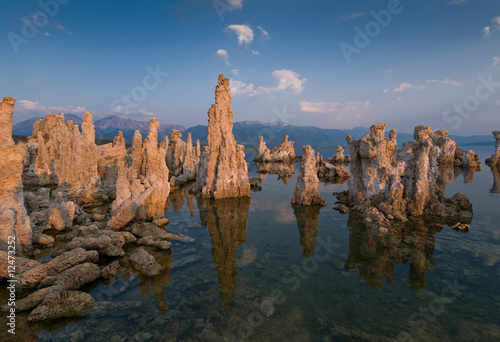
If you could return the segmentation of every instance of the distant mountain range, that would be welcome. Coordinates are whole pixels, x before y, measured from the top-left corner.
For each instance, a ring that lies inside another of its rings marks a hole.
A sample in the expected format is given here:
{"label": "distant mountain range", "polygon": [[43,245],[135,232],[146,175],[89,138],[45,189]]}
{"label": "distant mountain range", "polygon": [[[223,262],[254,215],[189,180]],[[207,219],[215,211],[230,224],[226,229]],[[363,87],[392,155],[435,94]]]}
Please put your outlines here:
{"label": "distant mountain range", "polygon": [[[242,121],[233,124],[233,133],[238,143],[248,147],[258,147],[259,136],[263,136],[268,147],[279,145],[285,135],[289,135],[289,140],[294,141],[294,146],[299,147],[305,145],[310,145],[314,147],[330,147],[339,145],[346,146],[345,136],[349,134],[354,139],[359,139],[369,132],[369,128],[361,127],[356,127],[352,129],[324,129],[312,126],[293,126],[281,122],[271,123],[266,123],[258,121]],[[149,121],[139,121],[113,116],[94,121],[96,132],[96,139],[111,140],[122,131],[127,143],[131,143],[134,132],[138,129],[144,138],[149,132]],[[199,139],[202,145],[207,145],[207,126],[201,125],[186,128],[180,125],[162,124],[158,130],[159,140],[169,134],[172,129],[180,130],[183,134],[184,141],[188,131],[192,133],[193,142]],[[459,146],[494,146],[495,141],[492,135],[459,136],[451,135]],[[33,118],[20,122],[13,127],[13,134],[25,136],[31,136],[34,122],[43,118]],[[65,114],[65,118],[80,126],[83,121],[81,117],[73,114]],[[413,133],[398,133],[398,142],[413,140]]]}

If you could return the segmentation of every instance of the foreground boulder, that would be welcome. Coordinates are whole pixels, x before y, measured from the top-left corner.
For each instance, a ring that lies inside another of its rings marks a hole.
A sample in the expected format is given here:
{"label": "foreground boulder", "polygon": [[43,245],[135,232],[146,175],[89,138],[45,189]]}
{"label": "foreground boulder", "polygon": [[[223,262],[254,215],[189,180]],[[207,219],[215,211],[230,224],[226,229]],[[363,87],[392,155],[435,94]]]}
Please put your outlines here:
{"label": "foreground boulder", "polygon": [[465,195],[459,193],[450,199],[445,198],[443,189],[437,185],[440,159],[452,160],[451,152],[447,148],[449,140],[440,141],[440,146],[435,146],[436,136],[429,126],[416,126],[414,134],[415,141],[409,141],[404,143],[402,148],[398,150],[396,140],[397,134],[394,129],[389,133],[389,138],[385,138],[385,124],[377,124],[370,127],[371,133],[359,140],[354,140],[347,136],[351,158],[350,168],[352,176],[348,183],[348,191],[343,194],[337,194],[339,199],[342,203],[362,212],[366,219],[370,221],[385,221],[389,219],[406,220],[408,216],[417,216],[426,214],[450,217],[454,216],[472,219],[472,206]]}
{"label": "foreground boulder", "polygon": [[208,125],[208,145],[202,153],[197,175],[197,186],[204,198],[224,198],[250,196],[250,184],[248,178],[248,167],[245,159],[244,147],[241,145],[237,145],[232,132],[233,128],[233,112],[231,106],[231,98],[229,86],[229,80],[221,74],[218,80],[218,84],[215,90],[215,103],[208,111],[209,120]]}
{"label": "foreground boulder", "polygon": [[23,163],[25,155],[24,148],[20,145],[15,145],[12,136],[13,108],[16,100],[10,97],[5,97],[0,103],[0,166],[2,177],[0,184],[0,244],[7,249],[5,245],[12,241],[19,247],[15,249],[19,252],[21,246],[30,248],[32,241],[32,231],[30,225],[30,220],[25,207],[23,196],[23,185],[22,181]]}
{"label": "foreground boulder", "polygon": [[301,167],[297,177],[297,181],[292,200],[292,204],[311,205],[325,205],[325,203],[318,191],[318,186],[319,180],[317,176],[316,162],[315,153],[311,146],[308,145],[303,147],[303,154],[300,159]]}

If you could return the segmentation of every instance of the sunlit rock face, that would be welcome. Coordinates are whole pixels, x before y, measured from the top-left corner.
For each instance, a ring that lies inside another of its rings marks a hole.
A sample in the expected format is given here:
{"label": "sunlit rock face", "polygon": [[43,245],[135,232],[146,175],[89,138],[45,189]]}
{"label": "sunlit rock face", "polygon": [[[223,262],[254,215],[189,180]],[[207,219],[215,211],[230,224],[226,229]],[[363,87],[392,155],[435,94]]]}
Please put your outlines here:
{"label": "sunlit rock face", "polygon": [[163,217],[165,205],[170,191],[170,185],[168,180],[169,174],[169,170],[165,162],[168,145],[168,138],[166,138],[158,145],[158,135],[157,131],[159,124],[155,118],[151,118],[149,132],[143,143],[141,134],[137,130],[133,137],[132,148],[126,158],[126,162],[124,166],[119,166],[117,175],[116,186],[116,198],[112,205],[111,211],[112,217],[108,224],[108,228],[118,229],[124,226],[136,217],[146,219]]}
{"label": "sunlit rock face", "polygon": [[245,160],[244,147],[241,145],[237,145],[232,132],[233,126],[233,112],[231,106],[231,98],[229,86],[229,80],[221,74],[218,81],[215,91],[215,104],[208,110],[208,147],[202,154],[200,158],[200,163],[197,176],[197,183],[203,197],[208,198],[228,198],[235,197],[250,196],[250,184],[248,178],[248,167]]}
{"label": "sunlit rock face", "polygon": [[73,193],[83,202],[89,202],[93,201],[92,195],[96,193],[98,180],[98,167],[101,154],[94,141],[95,135],[94,125],[92,123],[92,113],[85,113],[81,134],[77,125],[73,125],[71,121],[65,122],[64,114],[56,115],[47,115],[45,119],[35,122],[32,136],[29,141],[37,147],[37,154],[34,171],[37,176],[48,180],[55,175],[58,184],[70,184]]}
{"label": "sunlit rock face", "polygon": [[347,157],[344,153],[344,150],[339,144],[336,149],[335,153],[333,157],[327,159],[327,162],[333,165],[337,165],[348,164],[350,163],[350,157],[348,154]]}
{"label": "sunlit rock face", "polygon": [[[13,111],[16,100],[11,97],[4,97],[0,104],[0,165],[2,177],[0,184],[0,247],[4,247],[9,241],[14,241],[16,245],[29,247],[32,242],[32,233],[30,225],[30,220],[24,204],[22,176],[23,168],[23,161],[25,157],[24,146],[15,144],[12,138],[12,133]],[[9,239],[9,237],[14,237],[14,239]]]}
{"label": "sunlit rock face", "polygon": [[253,161],[258,162],[291,162],[295,160],[296,156],[295,151],[293,146],[294,142],[288,140],[288,135],[286,135],[282,141],[282,145],[274,147],[271,151],[267,146],[264,141],[262,136],[259,137],[259,145],[257,154]]}
{"label": "sunlit rock face", "polygon": [[325,203],[318,191],[318,185],[319,181],[317,173],[315,153],[311,146],[307,145],[303,147],[303,154],[300,159],[301,167],[297,177],[297,181],[292,200],[292,204],[311,205],[325,205]]}
{"label": "sunlit rock face", "polygon": [[[351,159],[350,168],[352,177],[349,181],[347,194],[337,196],[342,201],[362,212],[367,220],[383,222],[389,219],[407,220],[407,216],[416,216],[427,214],[442,216],[454,216],[468,218],[472,218],[472,206],[464,194],[458,193],[450,199],[445,197],[443,191],[437,184],[439,169],[439,161],[453,161],[452,149],[444,148],[449,141],[443,140],[444,132],[434,134],[429,126],[416,126],[414,134],[415,141],[409,141],[404,143],[402,148],[398,150],[396,140],[397,134],[394,129],[389,133],[389,138],[385,138],[385,124],[378,124],[371,127],[371,133],[359,140],[354,140],[347,136]],[[439,146],[434,145],[436,139],[436,135],[440,135]]]}

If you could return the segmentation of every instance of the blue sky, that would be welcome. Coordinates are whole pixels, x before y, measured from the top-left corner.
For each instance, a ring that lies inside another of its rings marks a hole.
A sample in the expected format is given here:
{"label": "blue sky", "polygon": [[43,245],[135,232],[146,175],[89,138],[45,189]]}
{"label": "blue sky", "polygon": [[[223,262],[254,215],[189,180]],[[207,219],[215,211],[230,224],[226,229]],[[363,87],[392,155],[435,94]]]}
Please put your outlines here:
{"label": "blue sky", "polygon": [[152,114],[161,122],[190,126],[207,123],[207,110],[214,101],[214,89],[220,72],[230,78],[233,98],[234,121],[257,120],[266,122],[281,121],[294,125],[311,125],[326,128],[349,128],[383,122],[402,132],[411,132],[416,124],[429,124],[434,129],[444,128],[455,134],[489,134],[492,129],[500,129],[500,4],[497,0],[306,1],[284,0],[199,0],[170,1],[21,0],[1,2],[0,42],[0,62],[3,71],[0,77],[0,96],[16,97],[15,122],[43,114],[94,112],[95,118],[116,115],[147,121]]}

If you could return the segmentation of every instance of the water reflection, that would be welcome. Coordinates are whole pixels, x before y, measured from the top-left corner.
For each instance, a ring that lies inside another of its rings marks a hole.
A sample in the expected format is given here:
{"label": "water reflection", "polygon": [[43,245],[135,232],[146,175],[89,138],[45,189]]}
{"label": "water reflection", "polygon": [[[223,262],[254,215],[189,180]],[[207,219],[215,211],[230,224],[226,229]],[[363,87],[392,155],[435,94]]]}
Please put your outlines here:
{"label": "water reflection", "polygon": [[346,263],[346,269],[358,268],[361,277],[367,281],[369,286],[378,289],[384,288],[382,282],[384,277],[388,282],[392,282],[395,264],[410,262],[409,280],[410,286],[418,290],[424,290],[427,284],[426,272],[434,268],[433,257],[435,249],[435,235],[442,230],[442,224],[436,224],[436,221],[420,217],[413,219],[405,223],[395,223],[388,229],[373,228],[363,221],[362,217],[356,214],[350,214],[347,225],[350,231],[349,244],[349,253]]}
{"label": "water reflection", "polygon": [[295,162],[289,163],[271,163],[255,163],[257,170],[259,174],[278,174],[278,180],[283,180],[284,184],[287,185],[289,180],[293,179],[293,176],[295,168]]}
{"label": "water reflection", "polygon": [[248,214],[250,206],[250,198],[244,197],[240,198],[236,198],[213,200],[209,199],[197,198],[198,206],[200,210],[200,218],[202,226],[208,226],[212,247],[212,255],[215,265],[217,274],[219,279],[220,295],[226,310],[233,304],[236,287],[236,259],[237,247],[245,243],[246,235],[246,231],[248,224]]}
{"label": "water reflection", "polygon": [[462,174],[464,178],[464,183],[469,184],[473,183],[474,177],[474,173],[482,171],[480,168],[468,168],[470,167],[461,168],[457,167],[452,164],[439,164],[438,173],[437,184],[440,185],[445,191],[446,186],[451,184],[455,182],[456,178]]}
{"label": "water reflection", "polygon": [[320,211],[322,207],[320,206],[307,206],[296,204],[292,204],[293,211],[297,221],[297,224],[300,236],[300,243],[303,248],[303,256],[307,258],[311,257],[314,253],[316,241],[316,236],[318,231],[319,221],[318,219]]}
{"label": "water reflection", "polygon": [[495,165],[491,165],[491,171],[493,175],[493,185],[491,189],[490,188],[490,193],[500,193],[500,169]]}

